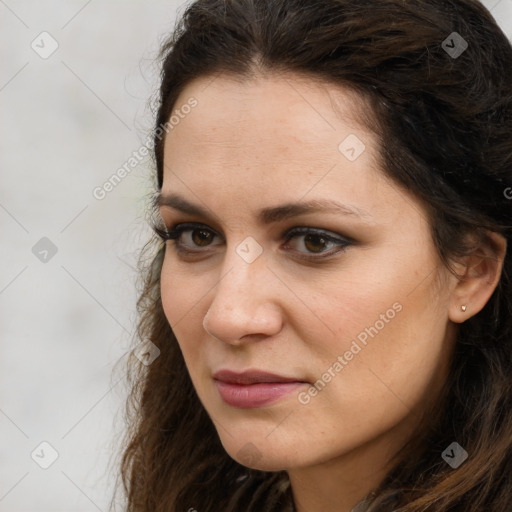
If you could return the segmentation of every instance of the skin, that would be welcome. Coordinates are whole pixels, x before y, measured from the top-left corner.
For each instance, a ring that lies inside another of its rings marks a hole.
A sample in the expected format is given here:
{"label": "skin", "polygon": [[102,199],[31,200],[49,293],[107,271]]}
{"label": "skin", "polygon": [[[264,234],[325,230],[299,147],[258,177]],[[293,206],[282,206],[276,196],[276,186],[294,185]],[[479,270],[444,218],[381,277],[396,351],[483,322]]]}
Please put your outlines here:
{"label": "skin", "polygon": [[[163,194],[174,193],[209,211],[210,218],[181,212],[166,205],[159,208],[166,226],[195,221],[211,231],[204,246],[197,231],[185,231],[180,240],[187,249],[203,251],[194,256],[182,256],[168,240],[161,276],[161,293],[165,313],[180,345],[192,382],[228,454],[241,463],[260,470],[287,470],[298,512],[329,510],[347,512],[380,482],[389,468],[388,459],[404,444],[444,383],[459,323],[477,313],[487,302],[499,279],[506,242],[497,236],[490,263],[477,254],[458,266],[464,280],[458,280],[440,265],[424,209],[418,200],[385,177],[379,166],[377,138],[357,121],[362,103],[351,91],[295,74],[262,76],[242,82],[225,75],[192,81],[177,99],[175,109],[194,96],[199,104],[165,136]],[[234,370],[258,369],[306,381],[298,390],[266,407],[246,410],[229,406],[222,400],[212,380],[212,372],[227,368]],[[311,213],[265,225],[258,222],[256,213],[263,208],[312,199],[330,199],[366,211],[366,218],[329,212]],[[336,374],[332,365],[350,349],[352,341],[398,303],[401,308],[355,356]],[[282,235],[291,227],[318,228],[331,235],[355,240],[343,250],[317,237],[308,242],[303,234],[288,240]],[[367,148],[352,162],[337,147],[350,134],[356,135]],[[249,264],[235,250],[250,235],[263,252]],[[299,401],[329,369],[332,379],[305,404]],[[333,255],[317,262],[302,261],[300,255],[319,256],[318,252]]]}

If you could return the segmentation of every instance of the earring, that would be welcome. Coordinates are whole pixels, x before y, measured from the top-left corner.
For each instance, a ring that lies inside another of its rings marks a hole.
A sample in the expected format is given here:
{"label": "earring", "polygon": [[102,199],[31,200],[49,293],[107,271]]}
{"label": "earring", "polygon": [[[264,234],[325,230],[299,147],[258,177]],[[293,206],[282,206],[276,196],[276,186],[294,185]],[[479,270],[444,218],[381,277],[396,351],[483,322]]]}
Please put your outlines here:
{"label": "earring", "polygon": [[467,308],[467,307],[466,305],[462,305],[461,308],[462,311],[465,312]]}

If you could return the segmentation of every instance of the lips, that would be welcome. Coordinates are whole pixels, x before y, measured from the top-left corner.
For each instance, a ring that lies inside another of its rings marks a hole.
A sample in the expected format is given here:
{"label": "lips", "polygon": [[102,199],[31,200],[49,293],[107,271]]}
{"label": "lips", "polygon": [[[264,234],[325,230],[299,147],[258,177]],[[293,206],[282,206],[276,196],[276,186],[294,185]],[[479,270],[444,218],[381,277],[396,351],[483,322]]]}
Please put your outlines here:
{"label": "lips", "polygon": [[294,377],[287,377],[258,370],[250,370],[239,373],[229,370],[221,370],[213,374],[213,378],[218,391],[224,402],[231,406],[239,408],[253,408],[262,407],[275,402],[289,394],[301,386],[307,384],[306,382]]}
{"label": "lips", "polygon": [[232,384],[244,384],[246,385],[258,383],[275,383],[298,382],[304,382],[299,379],[291,377],[286,377],[258,370],[250,370],[239,373],[229,370],[222,370],[213,374],[213,379]]}

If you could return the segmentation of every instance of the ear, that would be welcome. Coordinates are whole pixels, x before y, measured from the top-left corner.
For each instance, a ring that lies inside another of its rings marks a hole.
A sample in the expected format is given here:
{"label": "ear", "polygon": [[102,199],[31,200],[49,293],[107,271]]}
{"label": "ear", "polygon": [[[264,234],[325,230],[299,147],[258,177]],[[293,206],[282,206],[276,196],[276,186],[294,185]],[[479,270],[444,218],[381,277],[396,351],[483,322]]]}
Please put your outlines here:
{"label": "ear", "polygon": [[[459,274],[460,278],[452,291],[449,308],[449,319],[456,323],[461,323],[481,311],[493,293],[500,279],[508,242],[503,236],[495,232],[487,231],[483,240],[470,256],[466,256],[464,264],[459,264]],[[462,311],[461,305],[466,305],[466,311]]]}

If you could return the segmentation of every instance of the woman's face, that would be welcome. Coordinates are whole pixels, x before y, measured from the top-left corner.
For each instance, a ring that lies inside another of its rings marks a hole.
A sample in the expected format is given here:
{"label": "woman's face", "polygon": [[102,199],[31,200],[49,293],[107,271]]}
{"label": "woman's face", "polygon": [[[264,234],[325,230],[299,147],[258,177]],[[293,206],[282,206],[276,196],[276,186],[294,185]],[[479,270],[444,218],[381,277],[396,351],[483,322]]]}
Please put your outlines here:
{"label": "woman's face", "polygon": [[[358,98],[348,91],[290,74],[237,82],[224,75],[197,80],[185,87],[174,108],[179,112],[165,141],[164,174],[160,211],[168,229],[183,223],[191,223],[176,241],[168,241],[161,276],[163,309],[180,345],[193,384],[228,453],[241,463],[258,469],[273,470],[314,466],[374,446],[376,453],[388,456],[402,445],[427,403],[443,385],[456,326],[448,320],[450,278],[440,287],[439,263],[431,238],[425,212],[417,200],[384,177],[379,168],[377,139],[357,121]],[[188,103],[198,103],[192,108],[180,108]]]}

